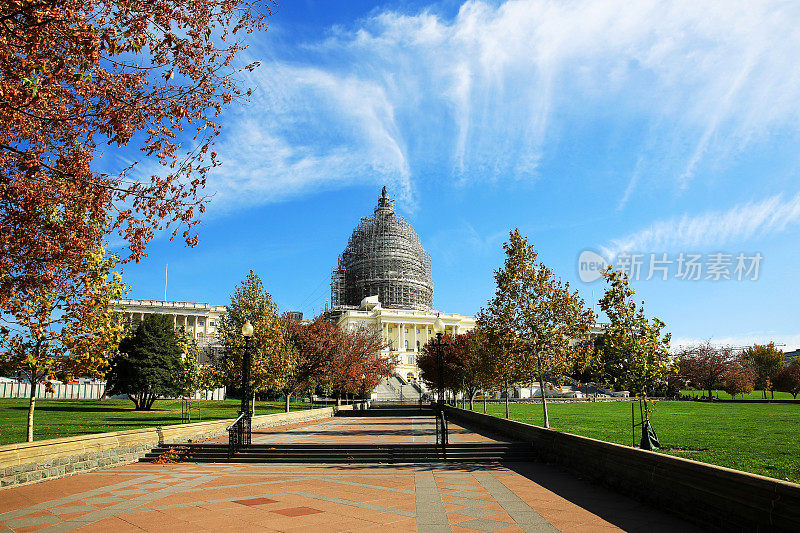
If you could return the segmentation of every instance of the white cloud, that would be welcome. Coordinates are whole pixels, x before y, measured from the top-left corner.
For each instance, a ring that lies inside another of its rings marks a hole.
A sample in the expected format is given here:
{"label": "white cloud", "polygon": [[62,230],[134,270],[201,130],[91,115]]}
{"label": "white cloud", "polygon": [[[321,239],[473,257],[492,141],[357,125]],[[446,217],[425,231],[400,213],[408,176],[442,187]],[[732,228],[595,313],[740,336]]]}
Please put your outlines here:
{"label": "white cloud", "polygon": [[[246,112],[227,118],[228,128],[219,149],[226,165],[210,185],[220,190],[219,202],[242,202],[230,189],[245,188],[250,203],[277,201],[310,190],[356,182],[390,182],[399,189],[402,201],[413,207],[414,182],[425,179],[448,179],[461,184],[498,179],[536,179],[541,159],[558,147],[558,136],[586,121],[636,118],[650,126],[647,156],[628,183],[620,183],[623,208],[638,187],[656,169],[669,174],[676,188],[689,187],[705,170],[704,164],[721,160],[776,131],[795,131],[800,115],[800,69],[796,69],[796,52],[800,47],[800,4],[775,0],[731,0],[711,2],[688,0],[580,0],[559,2],[548,0],[511,0],[497,5],[479,1],[466,1],[452,20],[427,11],[414,15],[383,11],[349,29],[333,28],[325,39],[271,52],[277,59],[266,61],[252,80],[258,87],[257,97]],[[435,162],[438,176],[430,176],[430,162]]]}
{"label": "white cloud", "polygon": [[771,342],[775,343],[779,349],[785,352],[792,351],[800,348],[800,334],[792,334],[758,331],[735,336],[713,337],[709,339],[702,339],[685,337],[673,338],[670,343],[673,353],[680,351],[681,347],[684,347],[709,341],[712,345],[719,346],[726,346],[743,347],[750,346],[754,344],[767,344]]}
{"label": "white cloud", "polygon": [[800,193],[790,198],[784,199],[782,195],[777,195],[758,202],[752,202],[735,206],[727,211],[711,211],[695,216],[686,215],[657,222],[642,230],[622,238],[613,240],[603,251],[606,258],[612,258],[621,252],[668,252],[681,247],[684,251],[708,247],[719,247],[735,241],[744,241],[783,231],[789,227],[800,224]]}

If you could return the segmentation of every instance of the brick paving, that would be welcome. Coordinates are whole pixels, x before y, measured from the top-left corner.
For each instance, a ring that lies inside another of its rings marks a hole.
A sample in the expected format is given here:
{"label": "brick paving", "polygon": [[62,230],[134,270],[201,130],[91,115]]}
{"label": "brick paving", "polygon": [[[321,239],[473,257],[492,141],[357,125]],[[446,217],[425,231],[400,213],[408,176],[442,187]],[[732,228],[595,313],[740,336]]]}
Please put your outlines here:
{"label": "brick paving", "polygon": [[[161,465],[137,463],[0,491],[0,530],[61,532],[66,531],[217,531],[354,532],[569,531],[693,531],[692,527],[676,517],[654,510],[547,466],[535,463],[505,464],[366,465],[250,464],[202,464],[188,463]],[[428,442],[429,429],[425,420],[357,417],[313,421],[260,431],[253,437],[261,442],[328,442],[347,443],[380,442]],[[462,442],[484,442],[493,440],[463,428],[453,427]]]}

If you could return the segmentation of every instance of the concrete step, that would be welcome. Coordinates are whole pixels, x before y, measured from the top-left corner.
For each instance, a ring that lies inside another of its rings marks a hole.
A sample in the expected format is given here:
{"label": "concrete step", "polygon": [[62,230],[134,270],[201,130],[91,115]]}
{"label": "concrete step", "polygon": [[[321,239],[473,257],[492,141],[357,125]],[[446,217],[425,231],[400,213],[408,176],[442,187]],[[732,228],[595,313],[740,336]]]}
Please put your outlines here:
{"label": "concrete step", "polygon": [[415,463],[438,462],[477,462],[528,461],[532,459],[532,446],[524,443],[458,443],[449,445],[444,452],[433,444],[278,444],[271,445],[255,444],[241,449],[232,459],[228,459],[227,444],[200,444],[191,443],[159,446],[144,456],[140,461],[149,462],[174,449],[180,447],[178,455],[173,460],[184,462],[236,462],[259,463]]}

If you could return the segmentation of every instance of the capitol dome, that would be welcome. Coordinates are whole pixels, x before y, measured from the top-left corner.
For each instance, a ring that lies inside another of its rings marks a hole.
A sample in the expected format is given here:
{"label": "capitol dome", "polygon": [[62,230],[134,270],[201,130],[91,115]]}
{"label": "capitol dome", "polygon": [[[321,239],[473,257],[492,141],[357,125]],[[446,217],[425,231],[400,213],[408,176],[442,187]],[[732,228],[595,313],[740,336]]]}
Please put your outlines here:
{"label": "capitol dome", "polygon": [[423,248],[415,231],[408,221],[394,212],[394,206],[384,187],[372,217],[362,218],[352,235],[333,272],[331,287],[333,308],[357,307],[365,297],[376,296],[383,307],[429,311],[433,309],[433,287],[430,258]]}

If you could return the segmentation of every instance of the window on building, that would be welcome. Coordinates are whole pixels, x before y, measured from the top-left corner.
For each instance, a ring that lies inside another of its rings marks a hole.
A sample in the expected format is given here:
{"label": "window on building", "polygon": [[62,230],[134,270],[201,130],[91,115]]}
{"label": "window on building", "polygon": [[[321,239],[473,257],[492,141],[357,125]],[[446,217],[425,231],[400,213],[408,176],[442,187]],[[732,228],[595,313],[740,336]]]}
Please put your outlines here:
{"label": "window on building", "polygon": [[420,351],[420,341],[417,341],[416,343],[417,351]]}
{"label": "window on building", "polygon": [[209,326],[213,327],[217,325],[216,324],[215,320],[209,320]]}
{"label": "window on building", "polygon": [[407,362],[409,365],[413,365],[414,363],[414,357],[412,356],[408,356],[407,358]]}
{"label": "window on building", "polygon": [[408,340],[405,340],[405,348],[407,352],[409,349],[409,344]]}
{"label": "window on building", "polygon": [[415,378],[413,373],[409,372],[407,375],[407,381],[411,382],[415,381]]}
{"label": "window on building", "polygon": [[405,333],[407,334],[408,333],[408,329],[406,327],[405,329]]}
{"label": "window on building", "polygon": [[391,331],[393,331],[391,327],[388,327],[388,332],[391,333],[393,332]]}

